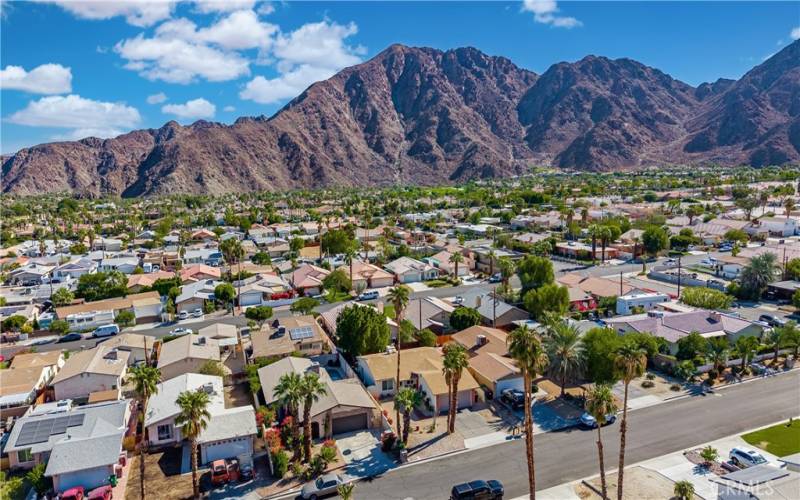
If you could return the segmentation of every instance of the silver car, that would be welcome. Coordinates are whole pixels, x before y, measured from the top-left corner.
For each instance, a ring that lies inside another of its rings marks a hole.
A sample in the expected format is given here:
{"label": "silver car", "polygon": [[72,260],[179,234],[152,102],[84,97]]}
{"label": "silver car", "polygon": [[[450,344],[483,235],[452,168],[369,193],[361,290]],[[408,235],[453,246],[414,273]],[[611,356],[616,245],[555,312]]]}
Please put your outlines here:
{"label": "silver car", "polygon": [[327,473],[314,480],[307,483],[303,486],[300,495],[305,500],[315,500],[318,498],[337,493],[337,487],[347,482],[343,476],[332,473]]}

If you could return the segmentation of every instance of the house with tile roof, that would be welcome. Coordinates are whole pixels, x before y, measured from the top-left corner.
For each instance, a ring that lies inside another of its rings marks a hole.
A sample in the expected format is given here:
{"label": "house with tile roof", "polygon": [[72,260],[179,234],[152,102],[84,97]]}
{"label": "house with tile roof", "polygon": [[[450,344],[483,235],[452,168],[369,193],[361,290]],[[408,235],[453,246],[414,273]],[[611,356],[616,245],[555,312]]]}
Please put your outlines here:
{"label": "house with tile roof", "polygon": [[312,404],[311,411],[312,437],[317,438],[329,438],[335,435],[375,427],[379,417],[378,409],[375,401],[357,379],[347,378],[333,380],[327,369],[321,367],[319,363],[307,358],[287,357],[272,364],[260,368],[258,373],[264,399],[267,405],[279,405],[274,390],[282,376],[288,373],[295,373],[302,376],[309,372],[317,374],[325,387],[326,393]]}
{"label": "house with tile roof", "polygon": [[470,355],[469,365],[468,369],[478,383],[491,391],[494,397],[498,397],[503,390],[510,389],[524,389],[524,383],[521,373],[515,362],[510,358],[507,347],[507,333],[502,330],[479,325],[475,325],[451,335],[451,340],[465,347]]}
{"label": "house with tile roof", "polygon": [[[433,347],[419,347],[410,349],[404,349],[400,358],[400,386],[415,388],[423,393],[424,407],[428,413],[448,411],[450,404],[448,389],[442,370],[443,363],[441,350]],[[356,371],[369,392],[377,399],[394,396],[397,364],[397,352],[384,352],[357,357]],[[477,400],[476,391],[480,386],[469,371],[464,371],[458,386],[457,404],[459,409],[471,407]]]}
{"label": "house with tile roof", "polygon": [[650,333],[665,340],[671,355],[677,353],[679,340],[695,331],[705,338],[725,337],[732,345],[739,337],[750,336],[761,338],[764,328],[761,324],[729,314],[702,309],[686,312],[669,312],[652,310],[642,314],[609,318],[603,320],[604,324],[622,335],[632,332],[645,332]]}

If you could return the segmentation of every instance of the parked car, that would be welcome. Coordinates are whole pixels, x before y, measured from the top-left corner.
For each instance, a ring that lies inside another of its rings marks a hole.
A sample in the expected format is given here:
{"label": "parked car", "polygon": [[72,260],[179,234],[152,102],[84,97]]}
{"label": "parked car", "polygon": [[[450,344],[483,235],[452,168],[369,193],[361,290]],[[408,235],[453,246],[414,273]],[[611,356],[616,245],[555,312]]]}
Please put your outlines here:
{"label": "parked car", "polygon": [[244,462],[246,463],[241,464],[239,474],[240,475],[239,480],[243,482],[249,481],[253,479],[255,475],[253,467],[251,463]]}
{"label": "parked car", "polygon": [[196,308],[192,313],[192,317],[196,318],[200,318],[203,317],[203,310],[199,308]]}
{"label": "parked car", "polygon": [[84,492],[86,492],[82,486],[76,486],[65,491],[59,496],[60,500],[82,500],[85,496]]}
{"label": "parked car", "polygon": [[463,304],[464,300],[462,296],[456,296],[455,298],[454,296],[453,302],[454,304],[459,305]]}
{"label": "parked car", "polygon": [[490,283],[498,283],[502,281],[502,277],[501,273],[496,273],[490,277],[488,281]]}
{"label": "parked car", "polygon": [[170,334],[174,336],[181,336],[194,333],[193,332],[193,330],[189,328],[184,328],[180,327],[174,329],[170,331]]}
{"label": "parked car", "polygon": [[361,293],[358,297],[358,301],[362,301],[373,300],[379,298],[379,294],[377,290],[374,290],[370,291],[366,291]]}
{"label": "parked car", "polygon": [[732,462],[736,465],[744,468],[768,463],[767,462],[766,458],[755,450],[747,449],[738,447],[734,447],[730,452],[729,457],[731,462]]}
{"label": "parked car", "polygon": [[[597,427],[597,422],[595,418],[590,414],[588,412],[584,412],[580,417],[580,424],[585,427],[593,429]],[[614,423],[616,419],[616,414],[610,414],[605,416],[605,423],[602,425],[608,425]]]}
{"label": "parked car", "polygon": [[178,319],[180,320],[184,320],[188,318],[189,316],[189,315],[188,311],[181,311],[178,315]]}
{"label": "parked car", "polygon": [[315,500],[323,496],[335,494],[338,486],[347,482],[342,475],[332,473],[328,473],[319,477],[315,480],[307,483],[302,487],[300,494],[301,498],[305,500]]}
{"label": "parked car", "polygon": [[99,327],[93,331],[91,337],[96,338],[107,337],[117,335],[120,331],[119,326],[115,324],[110,324],[108,325],[104,325]]}
{"label": "parked car", "polygon": [[212,485],[221,485],[227,483],[229,480],[229,476],[228,467],[225,460],[221,459],[219,460],[215,460],[211,465],[211,479]]}
{"label": "parked car", "polygon": [[113,487],[109,485],[105,485],[94,489],[90,491],[86,497],[89,500],[111,500],[113,497]]}
{"label": "parked car", "polygon": [[502,499],[504,494],[504,489],[501,483],[496,480],[477,480],[452,486],[450,500],[457,500],[476,499],[497,500]]}
{"label": "parked car", "polygon": [[733,247],[732,245],[723,245],[718,248],[718,251],[723,252],[728,252],[732,251]]}
{"label": "parked car", "polygon": [[781,327],[786,325],[787,321],[783,318],[775,316],[768,314],[763,314],[759,316],[759,321],[763,322],[772,327]]}
{"label": "parked car", "polygon": [[62,336],[57,340],[57,343],[69,342],[81,340],[83,339],[83,335],[79,333],[75,332],[71,333],[69,333]]}
{"label": "parked car", "polygon": [[524,408],[524,397],[525,399],[524,391],[517,389],[505,389],[501,391],[501,400],[516,410]]}

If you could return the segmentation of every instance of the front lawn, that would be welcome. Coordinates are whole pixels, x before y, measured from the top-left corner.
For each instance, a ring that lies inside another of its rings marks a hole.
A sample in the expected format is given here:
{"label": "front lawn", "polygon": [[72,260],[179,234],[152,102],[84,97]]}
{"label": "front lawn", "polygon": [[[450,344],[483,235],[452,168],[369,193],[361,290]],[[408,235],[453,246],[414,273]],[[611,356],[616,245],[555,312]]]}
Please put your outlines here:
{"label": "front lawn", "polygon": [[438,288],[442,287],[451,286],[451,285],[452,284],[447,281],[438,279],[434,279],[434,280],[425,281],[424,284],[431,288]]}
{"label": "front lawn", "polygon": [[384,307],[384,314],[387,318],[391,319],[395,319],[396,317],[396,312],[394,306],[391,304],[386,304]]}
{"label": "front lawn", "polygon": [[337,291],[330,291],[323,296],[327,302],[332,304],[335,303],[351,299],[353,297],[349,293],[345,292]]}
{"label": "front lawn", "polygon": [[763,449],[779,457],[783,457],[800,452],[800,420],[793,420],[790,426],[784,423],[743,435],[742,438],[748,443]]}

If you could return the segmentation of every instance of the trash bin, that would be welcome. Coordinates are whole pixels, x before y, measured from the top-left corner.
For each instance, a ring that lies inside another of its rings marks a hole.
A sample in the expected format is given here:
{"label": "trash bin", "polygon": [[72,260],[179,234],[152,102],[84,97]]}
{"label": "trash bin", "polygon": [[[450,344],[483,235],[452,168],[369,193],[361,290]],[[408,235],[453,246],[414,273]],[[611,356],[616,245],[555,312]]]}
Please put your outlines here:
{"label": "trash bin", "polygon": [[109,477],[109,483],[112,487],[116,487],[118,483],[117,476],[113,474],[110,476]]}

